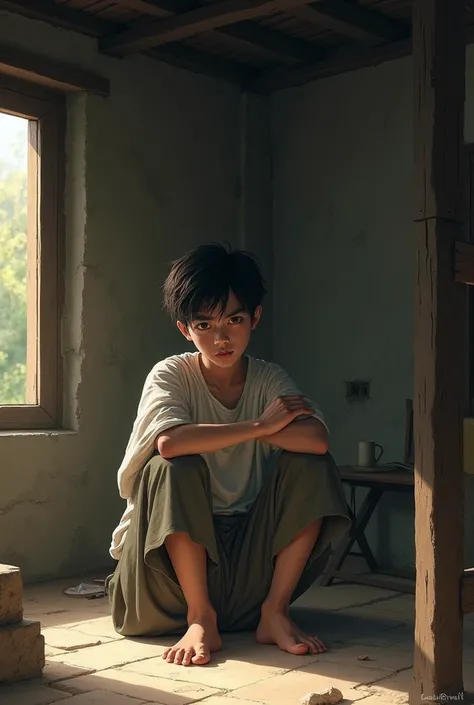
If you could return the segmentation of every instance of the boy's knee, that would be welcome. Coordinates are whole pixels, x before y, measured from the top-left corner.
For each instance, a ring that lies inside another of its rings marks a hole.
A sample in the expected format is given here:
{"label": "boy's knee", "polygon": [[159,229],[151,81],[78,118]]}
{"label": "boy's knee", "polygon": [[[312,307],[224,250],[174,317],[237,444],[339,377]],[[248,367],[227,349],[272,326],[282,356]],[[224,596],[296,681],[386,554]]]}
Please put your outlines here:
{"label": "boy's knee", "polygon": [[180,479],[185,477],[189,479],[189,475],[201,475],[208,472],[207,464],[201,455],[191,455],[179,456],[172,458],[164,458],[160,455],[156,453],[150,460],[147,467],[150,474],[169,474]]}
{"label": "boy's knee", "polygon": [[321,455],[317,454],[286,451],[282,451],[279,465],[288,468],[296,468],[300,471],[306,469],[310,470],[321,469],[326,469],[334,467],[334,461],[330,453],[326,453]]}

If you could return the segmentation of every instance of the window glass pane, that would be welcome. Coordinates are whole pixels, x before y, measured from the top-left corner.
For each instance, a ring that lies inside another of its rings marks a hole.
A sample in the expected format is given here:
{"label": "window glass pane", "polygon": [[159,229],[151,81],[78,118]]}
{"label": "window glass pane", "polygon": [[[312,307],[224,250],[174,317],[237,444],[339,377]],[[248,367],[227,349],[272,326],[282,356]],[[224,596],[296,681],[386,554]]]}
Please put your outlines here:
{"label": "window glass pane", "polygon": [[0,404],[24,404],[26,400],[27,325],[27,198],[28,120],[0,112]]}

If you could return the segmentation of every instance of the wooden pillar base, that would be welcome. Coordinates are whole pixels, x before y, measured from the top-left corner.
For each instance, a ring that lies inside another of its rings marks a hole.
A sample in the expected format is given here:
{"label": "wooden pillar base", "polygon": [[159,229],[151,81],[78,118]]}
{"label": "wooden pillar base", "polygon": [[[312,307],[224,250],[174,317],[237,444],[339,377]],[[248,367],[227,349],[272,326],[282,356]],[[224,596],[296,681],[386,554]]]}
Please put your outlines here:
{"label": "wooden pillar base", "polygon": [[463,573],[463,522],[464,486],[461,460],[462,438],[462,390],[463,368],[457,357],[462,349],[464,286],[454,282],[452,260],[453,245],[461,232],[462,225],[436,218],[415,223],[418,246],[416,301],[415,363],[418,392],[414,401],[416,463],[415,492],[418,511],[415,529],[417,575],[414,668],[415,682],[410,698],[410,705],[421,705],[429,701],[442,702],[445,696],[456,696],[463,691],[462,658],[462,614],[460,602],[460,586]]}

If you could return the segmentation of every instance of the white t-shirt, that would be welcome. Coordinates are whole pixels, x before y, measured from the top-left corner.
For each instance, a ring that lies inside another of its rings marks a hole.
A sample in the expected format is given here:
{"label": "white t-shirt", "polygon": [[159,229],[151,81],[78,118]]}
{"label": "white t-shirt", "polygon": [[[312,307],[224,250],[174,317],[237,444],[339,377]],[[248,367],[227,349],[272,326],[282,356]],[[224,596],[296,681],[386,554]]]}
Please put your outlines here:
{"label": "white t-shirt", "polygon": [[[112,539],[111,555],[118,557],[125,537],[123,532],[129,524],[130,512],[133,507],[133,490],[137,474],[155,451],[157,435],[174,426],[186,424],[222,424],[256,420],[270,403],[279,396],[302,394],[290,377],[279,365],[249,356],[245,385],[237,406],[233,409],[228,409],[213,396],[203,377],[199,362],[199,351],[171,356],[157,363],[147,377],[140,402],[137,417],[122,464],[118,472],[118,483],[121,496],[129,500],[129,505]],[[212,453],[202,454],[210,470],[213,510],[217,514],[231,514],[247,511],[257,497],[267,473],[271,471],[280,450],[258,440],[250,440]],[[313,417],[325,422],[322,414],[314,402],[305,397],[314,410]]]}

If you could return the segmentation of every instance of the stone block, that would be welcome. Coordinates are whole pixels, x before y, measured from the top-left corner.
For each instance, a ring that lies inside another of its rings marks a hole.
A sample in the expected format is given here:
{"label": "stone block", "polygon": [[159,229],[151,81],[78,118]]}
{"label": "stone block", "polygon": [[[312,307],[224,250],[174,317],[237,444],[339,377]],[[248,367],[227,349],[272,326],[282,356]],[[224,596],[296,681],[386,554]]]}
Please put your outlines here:
{"label": "stone block", "polygon": [[21,621],[23,616],[22,601],[23,588],[20,569],[14,566],[4,564],[0,564],[0,626]]}
{"label": "stone block", "polygon": [[24,620],[20,622],[0,627],[0,682],[15,682],[41,676],[45,661],[45,651],[44,638],[40,632],[40,623]]}

